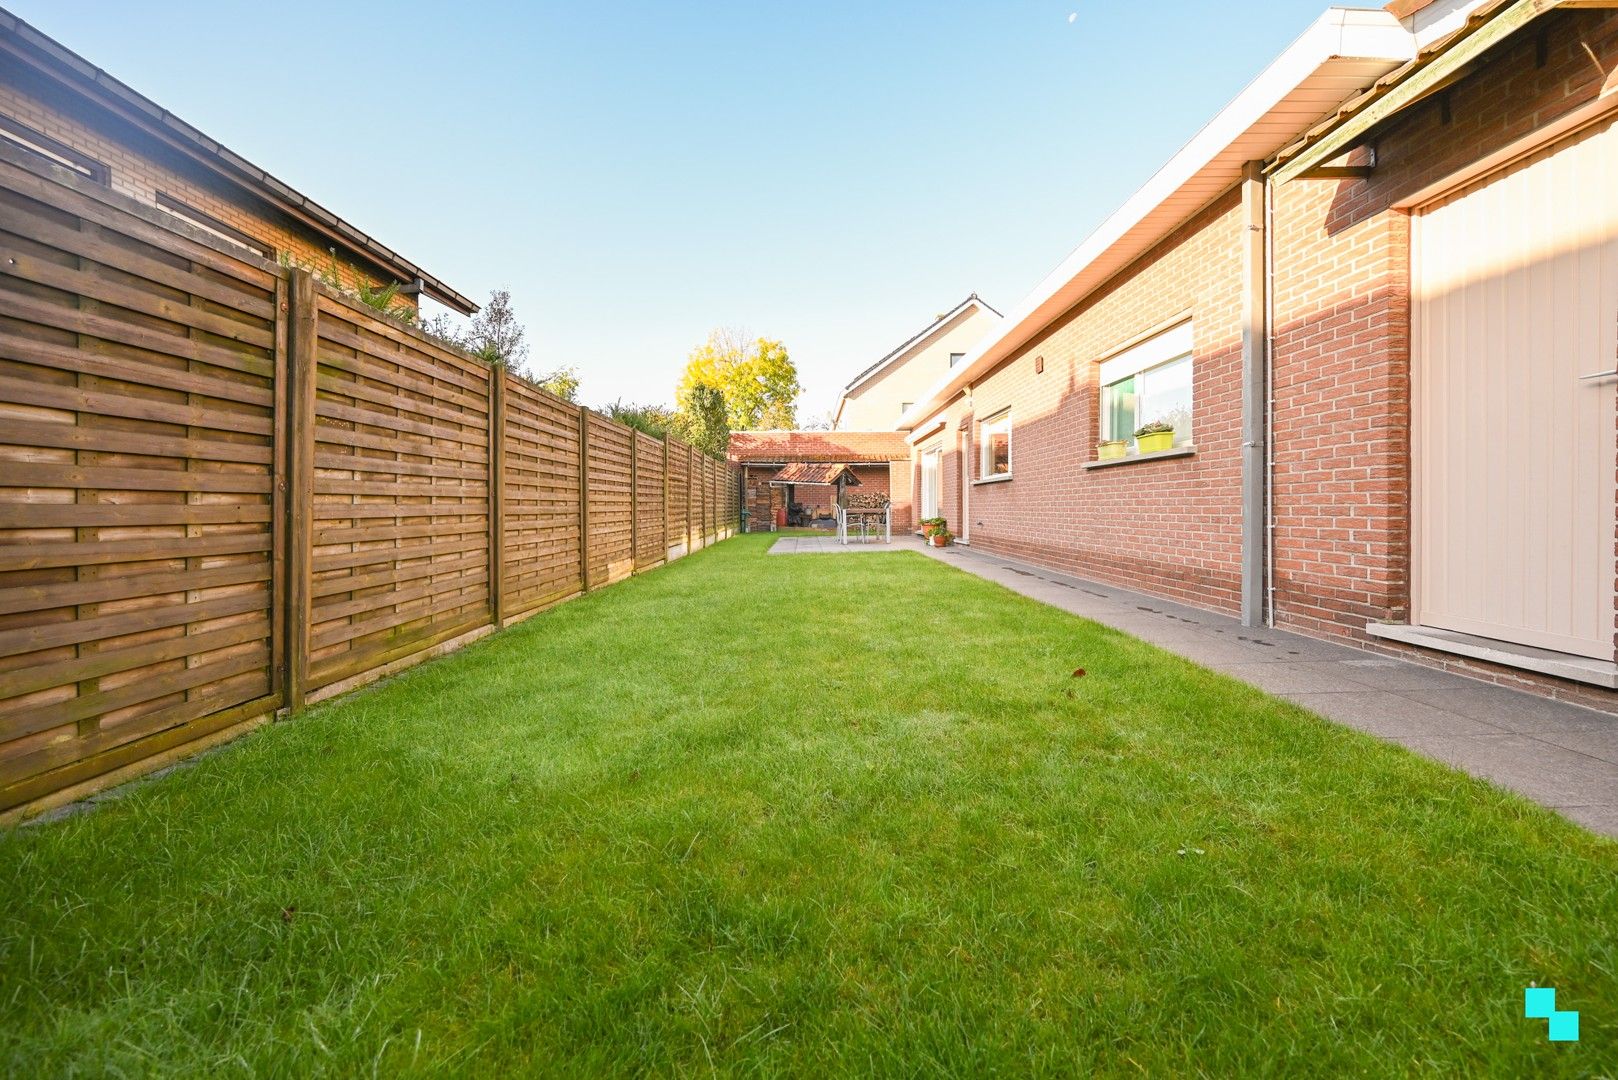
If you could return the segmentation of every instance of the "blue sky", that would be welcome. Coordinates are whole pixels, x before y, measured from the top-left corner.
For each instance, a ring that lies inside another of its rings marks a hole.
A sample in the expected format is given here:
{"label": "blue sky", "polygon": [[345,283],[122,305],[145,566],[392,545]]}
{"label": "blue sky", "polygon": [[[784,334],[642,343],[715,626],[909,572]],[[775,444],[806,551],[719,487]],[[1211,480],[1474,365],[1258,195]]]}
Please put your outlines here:
{"label": "blue sky", "polygon": [[18,15],[477,299],[506,286],[529,331],[536,367],[577,366],[586,403],[670,401],[687,352],[721,324],[784,340],[807,388],[799,416],[825,413],[848,378],[973,290],[1006,311],[1322,11],[1326,0],[1231,2],[837,2],[431,4],[400,0],[379,4],[2,0]]}

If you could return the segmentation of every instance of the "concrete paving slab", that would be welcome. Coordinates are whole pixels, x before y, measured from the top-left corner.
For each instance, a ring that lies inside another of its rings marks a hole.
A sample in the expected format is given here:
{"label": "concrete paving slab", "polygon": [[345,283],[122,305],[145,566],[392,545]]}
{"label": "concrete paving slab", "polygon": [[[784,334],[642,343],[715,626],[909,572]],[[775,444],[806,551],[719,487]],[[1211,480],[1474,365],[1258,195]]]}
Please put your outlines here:
{"label": "concrete paving slab", "polygon": [[1384,690],[1343,693],[1287,693],[1282,695],[1328,719],[1382,738],[1396,740],[1408,738],[1507,734],[1484,722],[1436,708]]}
{"label": "concrete paving slab", "polygon": [[1618,805],[1618,766],[1518,734],[1443,737],[1399,738],[1400,744],[1515,791],[1551,807]]}
{"label": "concrete paving slab", "polygon": [[1505,688],[1463,680],[1465,685],[1451,689],[1403,691],[1407,696],[1447,710],[1477,717],[1507,731],[1535,735],[1552,732],[1605,731],[1618,730],[1618,717],[1579,706],[1522,693]]}

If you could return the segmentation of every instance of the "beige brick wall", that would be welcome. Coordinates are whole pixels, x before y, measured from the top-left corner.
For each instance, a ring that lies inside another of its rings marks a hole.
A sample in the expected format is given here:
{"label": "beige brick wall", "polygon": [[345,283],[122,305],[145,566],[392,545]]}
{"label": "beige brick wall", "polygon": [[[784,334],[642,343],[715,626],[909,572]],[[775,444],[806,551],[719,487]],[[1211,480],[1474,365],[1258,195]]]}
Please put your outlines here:
{"label": "beige brick wall", "polygon": [[[212,181],[200,166],[185,168],[178,163],[167,165],[143,154],[103,129],[71,116],[24,85],[0,77],[0,113],[45,134],[109,166],[111,189],[153,206],[159,190],[289,255],[296,262],[324,274],[330,269],[329,243],[267,207],[255,207],[249,197],[233,198],[223,193],[224,181]],[[339,253],[337,273],[342,287],[352,290],[363,280],[375,286],[382,281],[357,269]],[[399,301],[414,304],[414,297],[401,297]]]}

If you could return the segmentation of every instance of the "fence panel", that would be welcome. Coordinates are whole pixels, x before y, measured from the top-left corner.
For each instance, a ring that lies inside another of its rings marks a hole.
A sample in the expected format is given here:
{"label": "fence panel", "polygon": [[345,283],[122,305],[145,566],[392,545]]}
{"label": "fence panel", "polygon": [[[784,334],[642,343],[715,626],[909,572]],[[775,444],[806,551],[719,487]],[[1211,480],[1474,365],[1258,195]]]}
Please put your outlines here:
{"label": "fence panel", "polygon": [[360,310],[352,301],[321,291],[318,297],[318,347],[314,434],[313,545],[309,654],[310,688],[318,688],[364,673],[489,622],[489,370]]}
{"label": "fence panel", "polygon": [[579,485],[579,429],[577,409],[517,379],[506,376],[505,498],[506,616],[515,616],[574,594],[581,589]]}
{"label": "fence panel", "polygon": [[293,708],[478,633],[500,622],[654,565],[724,533],[735,512],[715,485],[731,471],[676,440],[665,444],[560,400],[317,284],[308,274],[269,264],[162,213],[0,144],[0,710],[0,816],[123,778]]}
{"label": "fence panel", "polygon": [[669,557],[673,558],[685,553],[690,549],[689,520],[689,504],[687,481],[690,472],[687,445],[675,439],[668,439],[667,444],[667,489],[666,511]]}
{"label": "fence panel", "polygon": [[635,432],[635,452],[637,456],[637,544],[636,559],[638,568],[648,568],[659,564],[667,558],[668,535],[664,502],[663,443],[643,433]]}
{"label": "fence panel", "polygon": [[586,412],[589,428],[589,555],[591,588],[626,578],[633,572],[631,430],[593,412]]}
{"label": "fence panel", "polygon": [[0,808],[26,802],[272,711],[280,703],[275,691],[277,500],[274,486],[277,374],[284,352],[275,314],[283,285],[274,268],[160,224],[160,213],[132,214],[105,190],[53,180],[21,165],[9,153],[0,159],[0,247],[0,557]]}

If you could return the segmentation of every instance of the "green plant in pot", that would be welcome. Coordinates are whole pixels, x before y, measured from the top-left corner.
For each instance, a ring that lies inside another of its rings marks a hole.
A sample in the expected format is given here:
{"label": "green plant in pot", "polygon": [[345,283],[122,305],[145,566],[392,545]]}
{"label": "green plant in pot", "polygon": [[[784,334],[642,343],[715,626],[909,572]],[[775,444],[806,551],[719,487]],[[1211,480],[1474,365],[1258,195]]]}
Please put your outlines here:
{"label": "green plant in pot", "polygon": [[954,538],[953,534],[946,529],[939,530],[928,534],[929,542],[932,546],[941,548],[947,546],[952,542]]}
{"label": "green plant in pot", "polygon": [[1115,439],[1101,441],[1098,445],[1097,460],[1105,460],[1116,459],[1124,457],[1127,449],[1127,440]]}
{"label": "green plant in pot", "polygon": [[939,517],[923,518],[920,522],[924,536],[930,538],[938,533],[946,531],[947,526],[946,519]]}
{"label": "green plant in pot", "polygon": [[1134,433],[1139,451],[1142,455],[1172,449],[1174,441],[1174,426],[1164,421],[1154,421],[1138,428]]}

